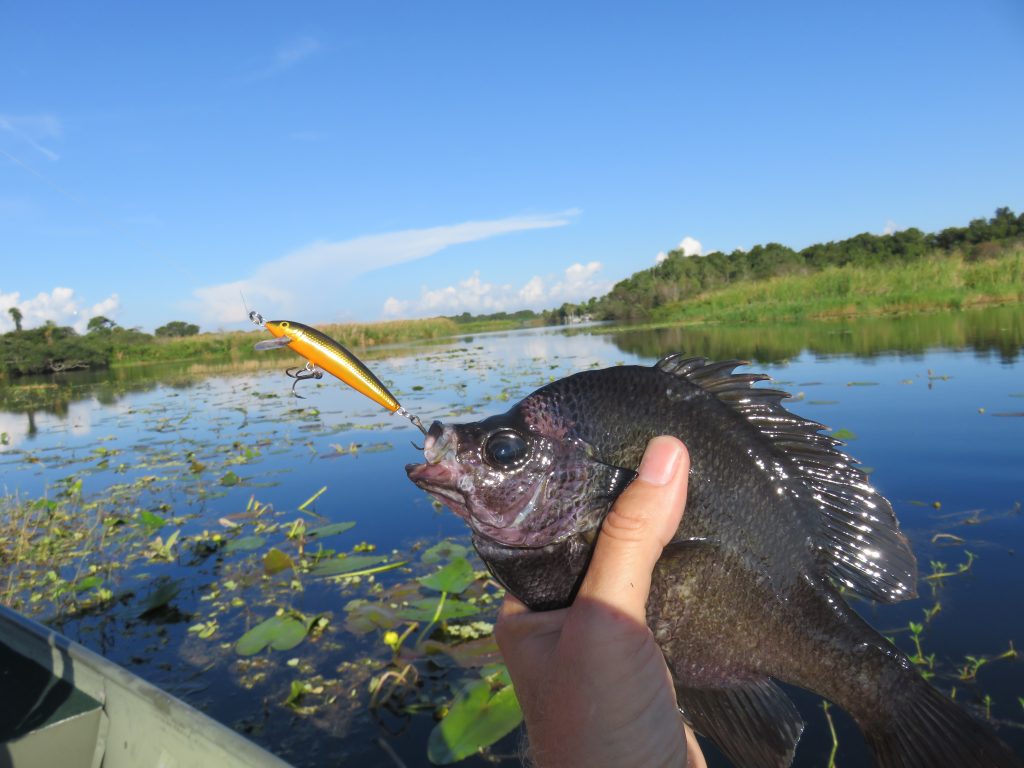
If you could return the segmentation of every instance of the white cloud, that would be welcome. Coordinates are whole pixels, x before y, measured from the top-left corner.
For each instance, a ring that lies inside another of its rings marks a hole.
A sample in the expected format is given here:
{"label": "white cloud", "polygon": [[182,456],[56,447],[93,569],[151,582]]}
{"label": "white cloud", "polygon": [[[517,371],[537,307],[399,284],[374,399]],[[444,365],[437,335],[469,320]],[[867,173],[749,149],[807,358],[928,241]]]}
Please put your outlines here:
{"label": "white cloud", "polygon": [[195,301],[189,309],[207,323],[226,323],[238,321],[241,316],[239,293],[243,294],[250,307],[258,307],[264,316],[293,314],[300,310],[309,313],[311,290],[317,296],[341,295],[343,286],[357,275],[429,256],[451,246],[521,231],[565,226],[578,211],[504,218],[365,236],[343,241],[318,241],[261,265],[248,277],[227,283],[202,287],[194,291]]}
{"label": "white cloud", "polygon": [[383,311],[386,316],[401,316],[406,314],[409,308],[409,302],[402,301],[394,297],[390,297],[384,302]]}
{"label": "white cloud", "polygon": [[0,332],[15,330],[15,324],[9,312],[10,308],[17,307],[22,314],[22,328],[27,329],[42,325],[51,320],[58,325],[70,325],[80,333],[85,333],[90,318],[100,315],[113,319],[120,305],[118,294],[113,294],[99,302],[88,307],[83,306],[82,300],[76,297],[73,289],[65,287],[57,287],[48,293],[42,292],[32,298],[21,300],[20,292],[6,293],[0,292]]}
{"label": "white cloud", "polygon": [[565,302],[578,302],[607,292],[613,284],[600,278],[601,262],[592,261],[586,264],[576,263],[565,269],[562,274],[547,277],[535,276],[518,288],[508,284],[495,284],[482,280],[478,271],[456,284],[436,289],[423,288],[418,300],[403,300],[389,296],[383,307],[384,314],[390,316],[402,316],[449,315],[462,313],[485,314],[502,311],[516,311],[527,308],[536,309],[553,308]]}
{"label": "white cloud", "polygon": [[897,225],[892,219],[888,219],[883,230],[882,235],[890,235],[894,234],[897,230]]}
{"label": "white cloud", "polygon": [[677,249],[683,252],[684,256],[700,256],[702,253],[702,244],[697,240],[691,236],[687,236],[682,239],[677,247]]}
{"label": "white cloud", "polygon": [[59,160],[59,154],[43,143],[60,137],[62,132],[61,122],[54,116],[46,114],[36,115],[14,115],[0,114],[0,131],[10,135],[27,144],[33,149],[51,161]]}
{"label": "white cloud", "polygon": [[[681,252],[685,256],[701,256],[703,251],[702,245],[699,241],[690,236],[686,236],[680,242],[678,246],[673,250]],[[655,265],[663,263],[668,258],[668,254],[661,250],[655,257]]]}

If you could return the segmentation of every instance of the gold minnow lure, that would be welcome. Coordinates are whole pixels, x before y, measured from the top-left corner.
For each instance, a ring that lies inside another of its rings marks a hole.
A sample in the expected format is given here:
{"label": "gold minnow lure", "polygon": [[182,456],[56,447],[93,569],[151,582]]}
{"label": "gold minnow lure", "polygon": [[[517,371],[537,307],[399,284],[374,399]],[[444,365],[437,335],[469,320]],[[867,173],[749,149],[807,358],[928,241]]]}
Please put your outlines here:
{"label": "gold minnow lure", "polygon": [[308,361],[304,369],[288,369],[287,374],[296,380],[293,389],[299,381],[311,378],[321,379],[324,371],[331,374],[391,412],[408,418],[423,434],[427,432],[419,418],[407,411],[381,381],[347,348],[318,330],[298,322],[286,320],[264,321],[259,312],[251,311],[249,316],[253,323],[268,330],[275,338],[258,342],[254,348],[258,351],[288,347]]}

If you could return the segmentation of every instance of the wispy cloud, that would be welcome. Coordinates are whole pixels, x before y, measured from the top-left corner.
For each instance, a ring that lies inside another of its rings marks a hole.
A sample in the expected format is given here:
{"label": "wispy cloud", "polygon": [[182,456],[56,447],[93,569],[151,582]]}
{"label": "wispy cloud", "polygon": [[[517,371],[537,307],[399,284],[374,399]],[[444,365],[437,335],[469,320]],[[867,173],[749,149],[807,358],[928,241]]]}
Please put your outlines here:
{"label": "wispy cloud", "polygon": [[321,45],[317,39],[310,37],[301,37],[288,42],[277,49],[274,59],[274,65],[277,69],[282,70],[289,68],[298,62],[320,51]]}
{"label": "wispy cloud", "polygon": [[51,161],[59,160],[59,154],[45,144],[60,137],[62,133],[61,123],[55,116],[47,114],[37,115],[14,115],[0,114],[0,131],[7,134],[28,145],[34,150]]}
{"label": "wispy cloud", "polygon": [[519,287],[507,284],[496,284],[481,280],[479,271],[475,271],[471,276],[452,285],[435,289],[423,288],[418,299],[404,300],[391,296],[383,305],[383,314],[394,317],[404,317],[440,314],[458,314],[466,311],[477,314],[526,309],[554,308],[566,302],[577,302],[608,292],[613,284],[601,277],[602,264],[593,260],[586,264],[574,263],[559,275],[535,276]]}
{"label": "wispy cloud", "polygon": [[263,65],[250,72],[243,79],[248,80],[258,80],[275,76],[291,69],[300,62],[317,54],[322,48],[320,41],[314,37],[302,36],[285,42],[274,51],[269,63]]}
{"label": "wispy cloud", "polygon": [[48,292],[41,292],[34,297],[22,300],[19,292],[5,293],[0,289],[0,333],[14,330],[15,324],[9,310],[14,306],[22,313],[22,327],[26,329],[42,325],[51,320],[59,325],[70,325],[81,334],[86,331],[88,322],[91,318],[101,315],[114,320],[121,303],[117,294],[112,294],[99,302],[90,305],[75,294],[74,289],[58,286]]}
{"label": "wispy cloud", "polygon": [[344,241],[318,241],[261,265],[249,276],[235,281],[203,287],[193,292],[195,300],[189,308],[205,323],[228,323],[240,320],[239,297],[240,291],[251,306],[258,306],[263,314],[293,314],[301,309],[306,316],[317,308],[310,303],[340,295],[345,285],[358,275],[432,255],[448,247],[517,232],[565,226],[578,211],[520,216],[364,236]]}

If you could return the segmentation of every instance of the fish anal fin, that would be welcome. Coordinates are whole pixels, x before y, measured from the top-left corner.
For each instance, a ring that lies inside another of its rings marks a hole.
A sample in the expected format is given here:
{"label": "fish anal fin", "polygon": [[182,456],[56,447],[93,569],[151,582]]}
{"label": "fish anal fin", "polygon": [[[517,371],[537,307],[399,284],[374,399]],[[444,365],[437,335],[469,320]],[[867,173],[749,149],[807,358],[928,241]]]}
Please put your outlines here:
{"label": "fish anal fin", "polygon": [[712,740],[735,765],[744,768],[787,768],[791,764],[804,724],[793,703],[779,687],[765,676],[730,682],[718,687],[689,687],[677,684],[677,698],[684,716],[692,725],[696,732]]}

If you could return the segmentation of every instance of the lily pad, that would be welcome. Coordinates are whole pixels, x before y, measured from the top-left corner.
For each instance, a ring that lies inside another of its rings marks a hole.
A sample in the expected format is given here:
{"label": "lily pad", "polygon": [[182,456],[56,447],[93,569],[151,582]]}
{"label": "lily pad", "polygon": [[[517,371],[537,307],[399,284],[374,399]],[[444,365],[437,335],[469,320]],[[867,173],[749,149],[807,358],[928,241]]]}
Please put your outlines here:
{"label": "lily pad", "polygon": [[144,509],[139,509],[138,514],[139,520],[145,527],[153,532],[166,525],[166,520],[162,517]]}
{"label": "lily pad", "polygon": [[493,693],[490,683],[484,679],[473,683],[456,698],[444,719],[433,728],[428,740],[428,758],[434,765],[448,765],[464,759],[493,744],[516,728],[522,722],[522,713],[512,686],[504,686]]}
{"label": "lily pad", "polygon": [[288,650],[298,645],[306,636],[316,617],[308,618],[296,612],[271,617],[252,628],[237,641],[235,647],[236,653],[243,656],[252,656],[268,647],[275,650]]}
{"label": "lily pad", "polygon": [[424,563],[431,564],[453,559],[459,557],[464,557],[468,552],[468,548],[458,543],[446,540],[439,543],[425,550],[422,555],[421,558]]}
{"label": "lily pad", "polygon": [[457,557],[436,572],[417,579],[421,584],[431,589],[452,594],[458,594],[464,591],[475,579],[473,569],[469,562],[463,557]]}
{"label": "lily pad", "polygon": [[338,522],[309,530],[305,533],[307,538],[323,538],[339,534],[348,531],[357,524],[354,522]]}
{"label": "lily pad", "polygon": [[[432,598],[425,598],[414,602],[407,606],[403,606],[396,611],[396,615],[400,618],[413,621],[429,622],[434,619],[439,600]],[[445,601],[441,612],[437,619],[439,621],[462,618],[476,615],[480,612],[477,606],[457,599],[449,599]]]}
{"label": "lily pad", "polygon": [[230,470],[219,479],[219,484],[226,487],[230,487],[240,484],[241,479],[237,474]]}
{"label": "lily pad", "polygon": [[259,548],[265,543],[265,539],[260,536],[252,535],[230,540],[225,547],[225,552],[244,551],[251,551]]}
{"label": "lily pad", "polygon": [[136,613],[138,617],[144,616],[168,605],[180,591],[184,580],[176,579],[166,579],[161,581],[145,599],[141,603]]}
{"label": "lily pad", "polygon": [[272,548],[263,556],[263,562],[264,572],[268,575],[272,575],[288,569],[294,570],[295,566],[291,557],[277,548]]}
{"label": "lily pad", "polygon": [[75,585],[75,592],[81,592],[101,586],[104,583],[102,577],[96,574],[92,574],[81,579]]}
{"label": "lily pad", "polygon": [[493,635],[452,645],[427,641],[426,645],[446,654],[452,658],[460,667],[467,668],[481,667],[501,662],[501,654]]}
{"label": "lily pad", "polygon": [[356,635],[362,635],[378,629],[392,629],[400,624],[402,620],[397,616],[395,610],[381,603],[358,599],[349,602],[345,607],[347,614],[345,625],[346,629]]}
{"label": "lily pad", "polygon": [[386,556],[352,555],[320,561],[310,571],[310,575],[321,577],[342,575],[358,571],[380,564],[386,560]]}

